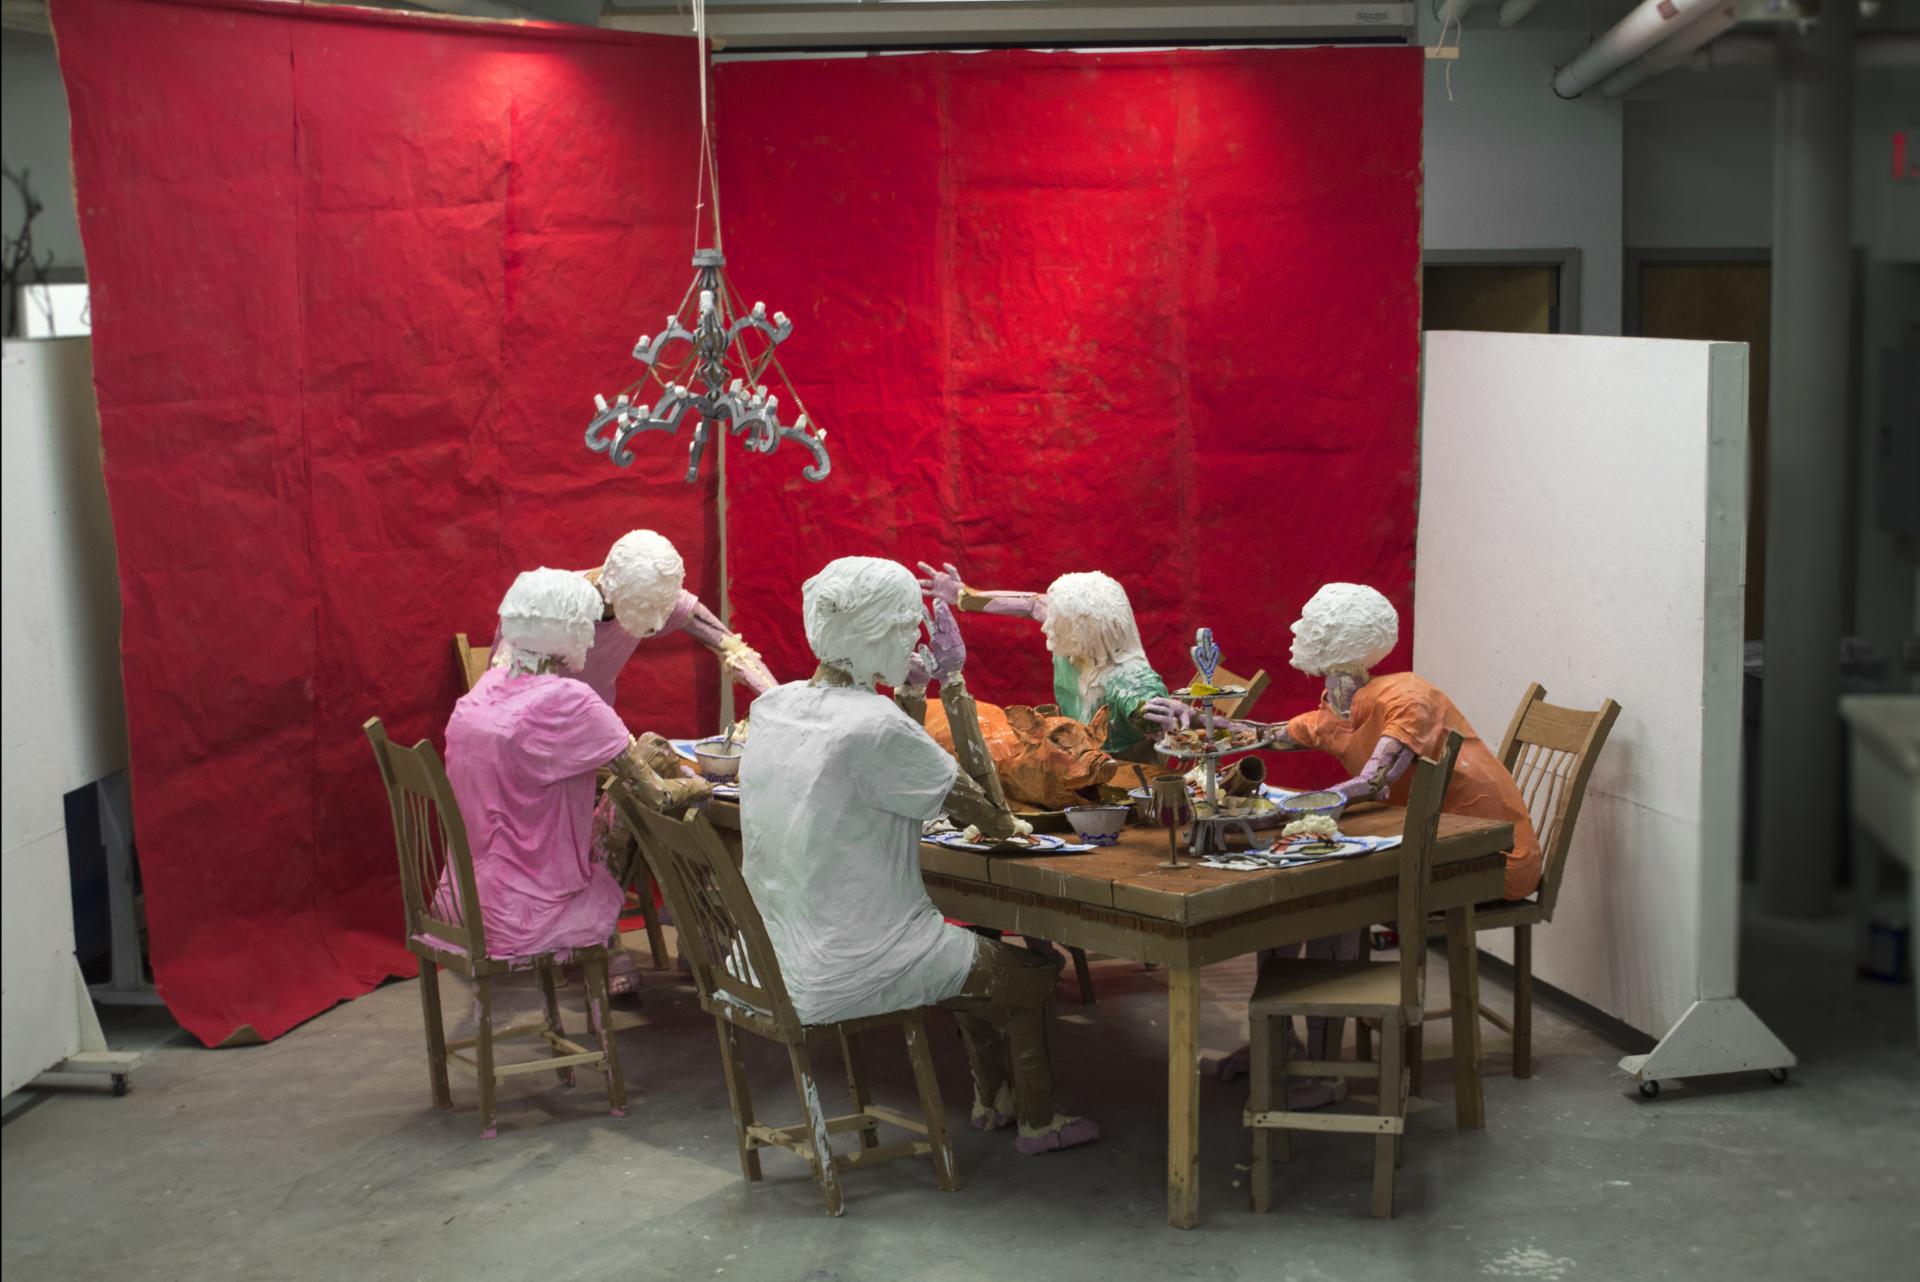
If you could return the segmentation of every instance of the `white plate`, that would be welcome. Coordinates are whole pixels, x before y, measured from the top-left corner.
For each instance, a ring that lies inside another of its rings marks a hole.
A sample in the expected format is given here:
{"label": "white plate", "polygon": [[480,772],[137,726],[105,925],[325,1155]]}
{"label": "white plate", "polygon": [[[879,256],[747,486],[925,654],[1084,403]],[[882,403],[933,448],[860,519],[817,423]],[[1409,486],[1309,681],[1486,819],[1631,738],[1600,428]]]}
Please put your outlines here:
{"label": "white plate", "polygon": [[1023,849],[1004,847],[994,843],[965,841],[960,833],[950,832],[925,836],[923,840],[950,848],[979,852],[1011,855],[1057,853],[1090,849],[1094,847],[1068,843],[1060,838],[1046,834],[1032,834],[1028,839],[1032,844]]}

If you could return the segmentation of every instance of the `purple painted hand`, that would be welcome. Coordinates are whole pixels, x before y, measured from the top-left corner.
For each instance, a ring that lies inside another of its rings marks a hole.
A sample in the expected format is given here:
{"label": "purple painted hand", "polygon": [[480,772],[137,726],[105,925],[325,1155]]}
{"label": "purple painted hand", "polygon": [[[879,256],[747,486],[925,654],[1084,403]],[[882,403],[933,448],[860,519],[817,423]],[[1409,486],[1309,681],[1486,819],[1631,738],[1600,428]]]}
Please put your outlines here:
{"label": "purple painted hand", "polygon": [[958,677],[963,670],[966,658],[966,647],[949,602],[944,599],[936,599],[932,613],[932,621],[929,631],[931,662],[929,666],[933,676],[943,681]]}
{"label": "purple painted hand", "polygon": [[1146,701],[1140,708],[1141,718],[1166,730],[1183,730],[1189,728],[1197,717],[1194,707],[1186,702],[1163,696],[1156,696]]}
{"label": "purple painted hand", "polygon": [[960,593],[963,587],[962,579],[957,570],[951,563],[945,563],[941,569],[937,570],[924,561],[917,564],[925,577],[918,580],[918,586],[923,593],[945,603],[950,607],[957,608]]}

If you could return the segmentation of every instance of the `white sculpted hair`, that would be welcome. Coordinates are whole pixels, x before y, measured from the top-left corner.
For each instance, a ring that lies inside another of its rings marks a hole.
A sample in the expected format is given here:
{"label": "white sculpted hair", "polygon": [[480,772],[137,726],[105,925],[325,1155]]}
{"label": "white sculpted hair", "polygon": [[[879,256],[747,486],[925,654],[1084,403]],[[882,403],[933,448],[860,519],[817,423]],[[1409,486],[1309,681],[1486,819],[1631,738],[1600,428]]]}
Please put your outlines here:
{"label": "white sculpted hair", "polygon": [[1399,622],[1396,610],[1384,595],[1370,586],[1347,583],[1331,583],[1323,585],[1307,602],[1293,627],[1292,666],[1311,675],[1323,675],[1333,670],[1368,671],[1386,657],[1398,642]]}
{"label": "white sculpted hair", "polygon": [[643,638],[657,634],[677,605],[684,582],[684,562],[670,541],[652,530],[637,529],[625,534],[610,547],[599,582],[599,590],[625,632]]}
{"label": "white sculpted hair", "polygon": [[518,670],[531,671],[541,659],[553,658],[572,671],[582,667],[603,608],[599,591],[577,572],[542,567],[521,573],[507,591],[499,606],[500,636],[511,652],[509,663]]}
{"label": "white sculpted hair", "polygon": [[916,579],[904,565],[888,560],[870,557],[844,557],[831,562],[803,584],[803,613],[806,638],[818,660],[846,672],[861,686],[871,686],[876,678],[892,687],[904,681],[913,646],[911,636],[901,645],[901,638],[908,624],[918,625],[925,616]]}
{"label": "white sculpted hair", "polygon": [[1147,662],[1131,605],[1123,586],[1111,577],[1098,571],[1061,574],[1047,589],[1047,616],[1043,628],[1049,650],[1075,664],[1082,702],[1088,710],[1104,699],[1104,677],[1127,660]]}

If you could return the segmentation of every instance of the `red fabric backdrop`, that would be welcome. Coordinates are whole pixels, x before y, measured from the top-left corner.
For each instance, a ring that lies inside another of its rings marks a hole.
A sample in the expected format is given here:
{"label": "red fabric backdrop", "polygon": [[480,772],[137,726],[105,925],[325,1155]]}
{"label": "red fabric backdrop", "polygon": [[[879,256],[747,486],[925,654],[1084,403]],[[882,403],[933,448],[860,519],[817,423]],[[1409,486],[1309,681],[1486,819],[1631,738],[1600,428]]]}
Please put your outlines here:
{"label": "red fabric backdrop", "polygon": [[[390,822],[359,722],[378,713],[398,739],[438,736],[459,689],[449,637],[457,629],[491,638],[494,608],[515,571],[535,565],[591,566],[625,528],[653,525],[675,539],[689,563],[689,586],[711,598],[717,589],[711,484],[683,485],[680,452],[660,449],[621,473],[581,445],[593,393],[627,381],[634,334],[678,301],[690,272],[697,88],[691,44],[565,27],[484,26],[275,5],[55,0],[52,8],[72,109],[75,180],[93,290],[96,378],[125,609],[123,648],[137,826],[157,984],[183,1025],[211,1044],[247,1026],[266,1038],[406,967]],[[653,642],[624,683],[622,711],[631,724],[682,733],[717,718],[717,668],[682,637]]]}
{"label": "red fabric backdrop", "polygon": [[[973,586],[1040,590],[1060,572],[1101,568],[1126,584],[1155,666],[1178,681],[1195,627],[1212,625],[1231,669],[1275,673],[1267,715],[1310,706],[1318,685],[1287,668],[1290,621],[1322,581],[1367,581],[1409,608],[1416,515],[1422,56],[1416,48],[1084,55],[1009,53],[724,64],[717,68],[722,187],[730,268],[742,292],[797,319],[782,358],[834,452],[834,473],[817,487],[799,478],[799,456],[736,459],[728,478],[735,620],[783,675],[807,669],[798,587],[830,557],[860,553],[956,562]],[[1022,621],[977,618],[968,623],[970,685],[994,701],[1047,700],[1051,666],[1038,630]],[[1328,766],[1289,758],[1280,777],[1318,783]],[[1389,667],[1407,664],[1411,626]]]}
{"label": "red fabric backdrop", "polygon": [[[628,380],[633,335],[678,300],[689,276],[696,94],[688,45],[571,28],[485,26],[231,1],[54,0],[94,302],[95,366],[125,605],[124,658],[138,829],[157,982],[184,1026],[209,1043],[248,1027],[266,1038],[404,968],[390,827],[358,723],[379,713],[399,739],[437,735],[458,690],[449,633],[491,633],[493,606],[519,568],[592,565],[619,531],[646,524],[674,537],[703,596],[716,591],[712,482],[682,484],[683,452],[661,440],[623,473],[581,446],[590,395]],[[951,56],[724,65],[716,73],[729,258],[739,287],[799,321],[785,358],[835,452],[832,478],[810,487],[795,452],[732,458],[730,531],[738,622],[785,678],[807,671],[798,585],[832,555],[953,557],[979,586],[1040,588],[1065,569],[1104,568],[1129,585],[1153,659],[1175,676],[1194,625],[1214,625],[1231,667],[1282,672],[1270,709],[1307,703],[1311,684],[1285,674],[1286,625],[1319,581],[1360,578],[1408,604],[1414,526],[1420,75],[1417,50],[1315,50],[1253,53]],[[623,682],[622,714],[635,726],[685,733],[716,719],[717,671],[705,653],[675,637],[649,644]],[[1001,701],[1045,698],[1048,660],[1029,624],[985,619],[970,624],[975,688]]]}

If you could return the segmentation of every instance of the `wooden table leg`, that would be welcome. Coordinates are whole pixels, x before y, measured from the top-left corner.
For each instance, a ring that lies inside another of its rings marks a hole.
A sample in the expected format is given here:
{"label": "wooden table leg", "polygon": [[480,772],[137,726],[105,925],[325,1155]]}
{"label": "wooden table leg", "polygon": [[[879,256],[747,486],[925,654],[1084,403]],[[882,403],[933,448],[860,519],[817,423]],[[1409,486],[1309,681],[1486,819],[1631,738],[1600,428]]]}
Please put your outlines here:
{"label": "wooden table leg", "polygon": [[1168,1092],[1168,1224],[1187,1230],[1199,1223],[1198,1151],[1199,1147],[1199,1077],[1200,969],[1196,966],[1175,963],[1169,967]]}
{"label": "wooden table leg", "polygon": [[1463,1129],[1480,1129],[1486,1124],[1481,1069],[1479,995],[1474,910],[1470,905],[1448,911],[1448,945],[1457,1126]]}

